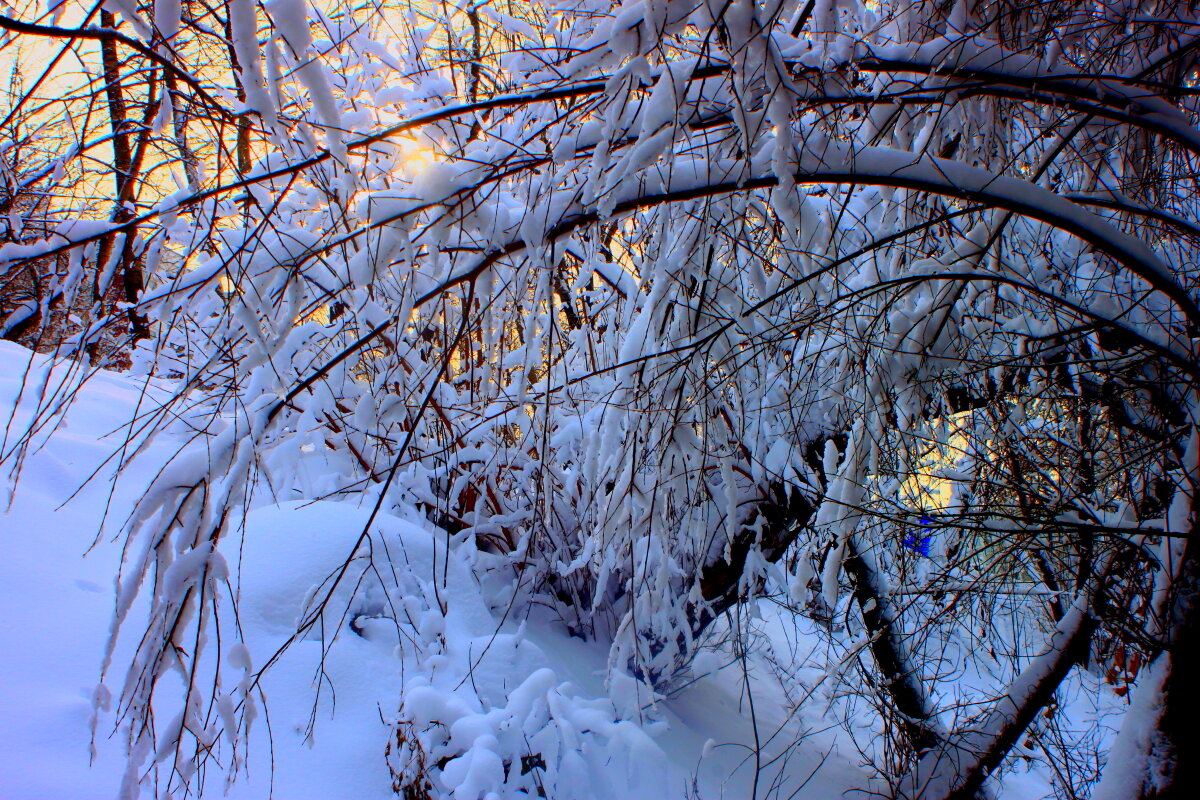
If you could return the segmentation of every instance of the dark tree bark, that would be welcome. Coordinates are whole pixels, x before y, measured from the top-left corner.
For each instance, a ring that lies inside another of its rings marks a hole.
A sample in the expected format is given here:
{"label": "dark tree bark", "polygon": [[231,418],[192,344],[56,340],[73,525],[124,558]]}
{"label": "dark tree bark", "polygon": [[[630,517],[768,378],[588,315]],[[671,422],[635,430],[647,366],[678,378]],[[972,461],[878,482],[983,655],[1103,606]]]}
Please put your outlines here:
{"label": "dark tree bark", "polygon": [[722,556],[704,567],[700,576],[702,602],[688,609],[694,635],[698,636],[718,617],[742,599],[741,585],[748,555],[757,545],[768,562],[776,562],[782,557],[816,512],[819,504],[798,490],[786,487],[782,484],[773,484],[770,488],[770,497],[758,505],[749,523],[736,534],[729,550],[729,561]]}
{"label": "dark tree bark", "polygon": [[[132,143],[128,110],[121,82],[120,61],[115,38],[100,38],[102,67],[112,138],[115,191],[115,206],[111,218],[112,223],[125,226],[135,216],[128,204],[134,199],[137,177],[147,138],[145,130],[156,108],[153,96],[158,82],[151,80],[147,98],[146,115],[137,147]],[[144,286],[142,271],[135,254],[136,230],[127,228],[123,234],[111,234],[104,237],[99,246],[93,295],[99,314],[111,313],[121,301],[135,304]],[[131,309],[127,315],[130,335],[135,339],[149,338],[149,326],[144,316]],[[101,9],[101,25],[109,30],[115,26],[115,18],[111,11]],[[121,241],[121,251],[110,277],[105,279],[118,237]],[[94,359],[100,353],[93,346],[90,353]]]}
{"label": "dark tree bark", "polygon": [[870,639],[870,650],[882,677],[881,685],[900,716],[902,732],[913,752],[919,755],[938,747],[942,740],[927,697],[920,684],[920,679],[908,653],[893,605],[883,588],[878,572],[868,555],[860,552],[858,544],[852,535],[848,541],[844,565],[854,584],[854,598],[858,604]]}

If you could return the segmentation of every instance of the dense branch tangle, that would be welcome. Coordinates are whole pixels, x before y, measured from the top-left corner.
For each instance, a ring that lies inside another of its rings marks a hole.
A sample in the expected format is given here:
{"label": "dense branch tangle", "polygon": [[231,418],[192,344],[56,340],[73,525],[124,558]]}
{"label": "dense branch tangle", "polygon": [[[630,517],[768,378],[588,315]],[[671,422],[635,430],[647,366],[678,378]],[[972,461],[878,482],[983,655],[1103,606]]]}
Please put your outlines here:
{"label": "dense branch tangle", "polygon": [[[1167,665],[1194,619],[1192,553],[1197,307],[1195,61],[1200,32],[1172,2],[1084,13],[1071,3],[649,3],[618,8],[583,2],[556,10],[474,7],[423,39],[400,23],[400,6],[336,9],[303,22],[299,2],[235,2],[210,10],[184,3],[181,19],[104,16],[102,27],[0,21],[16,35],[98,40],[109,45],[110,89],[151,71],[138,130],[111,117],[120,202],[82,224],[0,251],[7,268],[61,255],[75,265],[46,297],[74,297],[73,281],[144,269],[144,288],[126,279],[127,303],[98,304],[58,352],[105,362],[101,339],[184,388],[157,412],[201,430],[204,454],[166,470],[129,525],[146,543],[127,585],[151,578],[160,586],[123,705],[136,744],[153,739],[155,685],[170,661],[187,662],[199,693],[201,628],[218,625],[220,569],[168,581],[168,550],[214,558],[262,469],[272,491],[367,498],[378,512],[414,504],[455,543],[500,556],[518,609],[548,604],[572,633],[611,644],[613,666],[664,690],[681,684],[700,645],[725,635],[725,612],[784,588],[795,614],[839,615],[865,636],[863,664],[885,708],[900,757],[880,766],[899,793],[931,798],[973,795],[1077,663],[1101,672],[1118,646]],[[993,696],[952,696],[931,671],[934,658],[999,613],[1032,634],[1005,664],[1011,684]],[[173,741],[177,783],[212,755],[200,704]],[[989,601],[1018,583],[1039,585],[1052,600]],[[148,174],[176,168],[178,192],[164,191]],[[301,457],[324,460],[315,478],[294,466]],[[973,720],[955,719],[958,707],[986,709]],[[22,316],[22,335],[51,317]]]}

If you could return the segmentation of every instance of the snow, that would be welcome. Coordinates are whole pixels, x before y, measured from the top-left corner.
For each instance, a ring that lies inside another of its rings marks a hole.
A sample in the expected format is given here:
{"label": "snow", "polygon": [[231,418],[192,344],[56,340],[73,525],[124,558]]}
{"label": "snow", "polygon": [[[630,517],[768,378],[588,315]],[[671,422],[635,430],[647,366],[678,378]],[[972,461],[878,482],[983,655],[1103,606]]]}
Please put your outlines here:
{"label": "snow", "polygon": [[1096,800],[1117,800],[1141,796],[1146,784],[1152,785],[1157,773],[1153,763],[1155,728],[1162,713],[1162,690],[1171,667],[1169,654],[1164,653],[1148,666],[1134,690],[1130,710],[1123,721],[1121,731],[1114,743],[1110,758],[1113,763],[1122,764],[1122,769],[1106,770],[1092,796]]}
{"label": "snow", "polygon": [[[12,193],[44,192],[57,227],[39,232],[15,204],[0,265],[61,273],[5,312],[4,331],[92,351],[144,314],[153,334],[133,347],[130,375],[99,373],[0,344],[4,528],[11,546],[0,585],[5,611],[0,796],[193,796],[200,790],[250,797],[422,795],[451,798],[774,797],[885,792],[928,777],[945,788],[962,779],[973,752],[1000,740],[1010,755],[986,789],[1002,798],[1078,794],[1097,782],[1111,727],[1100,718],[1126,708],[1096,678],[1059,659],[1064,642],[1092,632],[1081,606],[1053,633],[1075,571],[1094,555],[990,516],[1029,477],[1062,497],[1024,520],[1099,531],[1117,545],[1188,527],[1200,464],[1200,433],[1183,453],[1172,431],[1130,481],[1040,454],[1037,442],[1071,428],[1035,406],[958,435],[938,421],[959,389],[993,399],[1094,383],[1131,412],[1131,434],[1181,428],[1132,368],[1164,362],[1196,375],[1195,243],[1137,218],[1195,229],[1186,159],[1200,152],[1190,95],[1168,93],[1145,42],[1114,21],[1069,14],[1015,53],[991,38],[969,3],[681,3],[647,0],[556,5],[537,23],[472,4],[385,20],[366,7],[295,0],[229,0],[226,29],[188,18],[186,29],[238,62],[240,73],[184,81],[153,121],[150,171],[184,165],[188,188],[161,200],[145,180],[126,204],[138,226],[119,233],[78,204],[76,160],[106,136],[13,166]],[[182,23],[180,0],[104,0],[123,30],[186,71],[209,47],[172,48]],[[916,695],[920,722],[951,747],[911,765],[891,706]],[[1140,691],[1112,760],[1136,764],[1158,701]],[[85,299],[104,291],[132,252],[147,287],[133,308]],[[1033,463],[1011,482],[985,463],[1010,435]],[[1155,598],[1169,597],[1179,541],[1159,542]],[[208,145],[239,114],[239,148],[237,169]],[[1158,520],[1140,520],[1146,486],[1175,495]],[[498,49],[475,11],[520,34]],[[926,437],[953,467],[916,465]],[[1071,356],[1049,374],[1045,342]],[[937,484],[915,509],[906,484]],[[1036,690],[1068,674],[1051,706]],[[121,83],[138,83],[137,63],[123,61]],[[53,306],[76,315],[61,335]],[[1111,770],[1100,791],[1127,791]],[[1169,15],[1145,25],[1194,27]]]}
{"label": "snow", "polygon": [[262,74],[261,55],[257,38],[255,12],[249,0],[231,0],[229,7],[229,17],[231,32],[231,41],[237,55],[241,71],[241,83],[246,94],[248,107],[258,111],[269,123],[273,123],[275,116],[275,110],[269,94],[264,88],[265,80]]}
{"label": "snow", "polygon": [[[228,790],[231,798],[394,798],[389,763],[397,769],[395,722],[444,764],[435,791],[456,800],[516,796],[537,777],[553,796],[683,798],[694,781],[701,798],[747,797],[753,780],[755,727],[766,742],[763,761],[779,755],[781,765],[763,770],[785,796],[806,778],[832,795],[869,784],[851,744],[827,729],[818,704],[797,711],[771,679],[767,662],[750,661],[757,715],[748,716],[740,664],[718,650],[699,658],[694,682],[659,700],[627,675],[625,688],[606,685],[608,647],[570,637],[550,615],[510,619],[491,594],[487,554],[446,547],[445,537],[419,518],[378,515],[364,538],[371,508],[348,503],[294,501],[257,507],[221,547],[239,592],[239,619],[246,643],[224,647],[226,666],[248,675],[277,656],[261,681],[260,716],[252,724],[246,770]],[[107,688],[96,689],[122,548],[108,532],[92,542],[107,514],[108,530],[115,530],[175,447],[165,436],[151,444],[115,484],[106,479],[119,441],[110,434],[145,397],[138,380],[100,372],[80,390],[64,421],[29,458],[3,525],[9,557],[0,564],[0,605],[6,613],[0,652],[0,785],[7,800],[112,798],[126,769],[120,734],[113,736]],[[10,343],[0,343],[0,401],[11,410],[27,364],[37,375],[47,362]],[[808,662],[815,638],[788,645],[806,665],[798,672],[818,685],[823,678]],[[95,760],[89,765],[89,728],[95,697],[99,702]],[[197,549],[176,560],[171,570],[189,571],[208,554]],[[788,638],[769,616],[763,622],[764,642]],[[30,391],[9,428],[11,432],[28,420]],[[329,592],[331,577],[346,562],[350,578]],[[170,742],[179,726],[170,721],[159,730],[160,743]],[[132,642],[120,640],[113,664],[129,658]],[[318,621],[280,653],[303,621]],[[221,716],[230,717],[232,697],[219,699]],[[527,775],[509,766],[526,756]],[[215,795],[223,790],[219,776],[206,789]],[[144,598],[129,613],[144,614]],[[63,379],[61,366],[48,385]],[[97,478],[74,492],[97,469]]]}

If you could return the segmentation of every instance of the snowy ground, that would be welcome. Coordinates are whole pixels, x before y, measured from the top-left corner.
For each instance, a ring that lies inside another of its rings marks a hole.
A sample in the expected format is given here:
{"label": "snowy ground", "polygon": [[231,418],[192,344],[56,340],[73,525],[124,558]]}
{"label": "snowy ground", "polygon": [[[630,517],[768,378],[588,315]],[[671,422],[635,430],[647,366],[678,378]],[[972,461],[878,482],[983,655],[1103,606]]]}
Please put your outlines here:
{"label": "snowy ground", "polygon": [[[646,711],[636,688],[605,687],[606,648],[570,638],[549,620],[508,618],[478,579],[482,555],[449,559],[450,613],[413,624],[442,626],[447,648],[435,658],[419,656],[390,621],[400,615],[368,591],[327,620],[336,637],[310,636],[287,651],[264,680],[267,713],[253,731],[248,771],[228,791],[234,798],[394,798],[385,754],[397,715],[454,717],[454,736],[475,736],[457,767],[456,800],[475,800],[472,787],[498,768],[489,731],[532,717],[531,704],[548,703],[565,750],[558,761],[559,787],[574,786],[572,796],[665,798],[832,797],[870,785],[870,776],[830,703],[826,661],[814,655],[818,638],[792,621],[769,615],[758,621],[760,649],[743,664],[720,652],[700,656],[697,681]],[[119,443],[102,435],[118,427],[138,401],[137,385],[118,375],[100,375],[89,382],[66,421],[27,462],[8,514],[0,518],[6,557],[0,561],[0,796],[8,800],[114,797],[124,769],[123,748],[110,717],[101,716],[95,759],[89,764],[91,701],[108,632],[121,545],[111,534],[171,446],[160,442],[114,490],[103,465]],[[292,632],[309,594],[353,549],[369,511],[344,502],[292,503],[256,507],[249,516],[240,556],[241,620],[253,660],[262,664]],[[381,519],[373,543],[403,568],[394,582],[418,618],[428,606],[434,559],[445,560],[435,536],[418,520]],[[0,343],[0,413],[7,421],[31,355],[9,343]],[[1014,799],[1046,796],[1051,791],[1040,771],[1011,773],[1003,795]],[[787,697],[771,678],[770,669],[787,669],[812,690],[809,697]],[[9,425],[10,435],[27,422],[20,408]],[[83,481],[98,469],[97,477],[72,497]],[[216,797],[224,787],[218,778],[209,786]],[[747,703],[745,686],[753,687],[754,708]],[[110,530],[96,539],[106,514]],[[761,746],[755,787],[756,738]]]}

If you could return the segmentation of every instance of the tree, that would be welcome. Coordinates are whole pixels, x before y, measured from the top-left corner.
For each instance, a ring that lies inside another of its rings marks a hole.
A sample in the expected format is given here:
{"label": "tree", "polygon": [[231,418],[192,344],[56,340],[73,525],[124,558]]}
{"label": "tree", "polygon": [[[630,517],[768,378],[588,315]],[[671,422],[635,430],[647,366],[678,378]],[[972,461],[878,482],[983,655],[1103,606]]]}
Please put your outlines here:
{"label": "tree", "polygon": [[[1179,750],[1196,694],[1189,684],[1196,619],[1197,346],[1196,31],[1181,3],[840,2],[473,5],[468,13],[384,4],[319,12],[296,0],[231,0],[220,7],[120,4],[120,16],[73,28],[0,19],[18,35],[100,41],[118,201],[104,226],[37,255],[84,251],[122,276],[124,303],[97,290],[96,323],[60,351],[75,358],[107,334],[121,338],[136,368],[178,381],[144,433],[186,418],[195,435],[133,513],[127,532],[139,555],[124,584],[152,587],[151,611],[118,712],[130,725],[133,780],[149,755],[173,758],[172,787],[212,755],[209,728],[246,726],[189,701],[173,736],[155,735],[153,704],[162,674],[181,667],[191,692],[218,696],[236,682],[201,656],[204,637],[237,635],[222,616],[223,545],[256,484],[316,496],[362,494],[377,512],[415,504],[458,546],[473,546],[504,559],[517,604],[550,604],[572,634],[611,643],[612,681],[626,674],[661,692],[679,683],[726,613],[781,590],[798,613],[838,613],[861,633],[862,662],[893,735],[894,763],[882,765],[899,797],[973,798],[1074,668],[1112,669],[1117,652],[1147,659],[1119,747],[1142,766],[1129,775],[1129,796],[1174,798],[1200,782]],[[1032,636],[1023,643],[985,640],[983,649],[1017,648],[1006,686],[989,697],[958,696],[938,680],[932,660],[1001,611]],[[129,132],[122,77],[148,73],[139,132]],[[182,166],[177,192],[129,188],[152,167]],[[316,450],[325,467],[315,480],[296,467]],[[296,633],[317,625],[339,578]],[[189,147],[193,125],[213,132],[203,151]],[[1003,599],[1030,585],[1047,598]]]}

